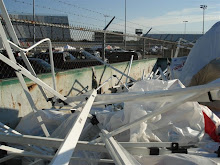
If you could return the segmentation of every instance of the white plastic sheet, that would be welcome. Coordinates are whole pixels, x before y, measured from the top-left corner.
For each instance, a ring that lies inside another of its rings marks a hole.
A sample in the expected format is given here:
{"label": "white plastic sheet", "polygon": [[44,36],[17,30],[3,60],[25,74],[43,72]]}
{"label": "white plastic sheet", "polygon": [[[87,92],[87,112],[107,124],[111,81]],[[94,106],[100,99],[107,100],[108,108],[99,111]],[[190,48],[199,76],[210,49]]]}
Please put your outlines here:
{"label": "white plastic sheet", "polygon": [[172,58],[171,65],[170,64],[171,75],[172,77],[171,78],[173,79],[177,77],[179,77],[179,73],[181,72],[184,65],[186,61],[187,57],[188,56],[186,56],[182,57]]}
{"label": "white plastic sheet", "polygon": [[[23,134],[26,134],[38,136],[44,136],[44,134],[40,125],[36,118],[36,114],[35,113],[31,113],[24,117],[23,117],[16,128],[17,131]],[[38,110],[37,114],[38,113],[41,116],[43,121],[47,128],[50,134],[51,133],[63,122],[63,121],[67,119],[70,114],[66,114],[62,112],[56,111],[44,110]]]}
{"label": "white plastic sheet", "polygon": [[182,83],[186,86],[189,84],[193,76],[199,71],[212,60],[218,57],[220,57],[220,45],[219,47],[220,39],[220,22],[217,22],[204,36],[200,37],[190,52],[187,59],[185,64],[182,70],[181,74],[178,75],[180,76],[175,78],[179,78]]}
{"label": "white plastic sheet", "polygon": [[[139,126],[130,129],[130,141],[162,141],[166,142],[166,141],[186,143],[196,142],[200,140],[204,133],[204,122],[203,117],[202,110],[199,104],[195,102],[187,102],[174,109],[163,114],[159,115],[155,117],[151,120],[146,122],[141,123]],[[148,102],[147,99],[144,103],[143,101],[127,102],[125,104],[125,122],[131,122],[160,108],[163,103],[155,102]],[[150,81],[141,81],[136,83],[130,90],[131,92],[142,91],[165,90],[185,87],[177,80],[166,81],[156,80],[152,80]]]}
{"label": "white plastic sheet", "polygon": [[[204,133],[204,121],[201,106],[196,102],[188,102],[181,105],[175,109],[155,117],[151,121],[144,122],[139,125],[135,127],[130,129],[130,133],[127,131],[119,135],[117,140],[126,139],[130,139],[130,141],[139,142],[160,141],[169,142],[167,141],[186,143],[197,142],[203,137]],[[146,101],[132,101],[124,103],[124,111],[97,114],[97,118],[105,127],[109,132],[121,126],[129,123],[160,108],[163,103],[159,102],[150,102]],[[185,87],[177,80],[166,81],[156,80],[144,80],[137,83],[131,88],[130,87],[130,92],[145,91],[165,90]]]}

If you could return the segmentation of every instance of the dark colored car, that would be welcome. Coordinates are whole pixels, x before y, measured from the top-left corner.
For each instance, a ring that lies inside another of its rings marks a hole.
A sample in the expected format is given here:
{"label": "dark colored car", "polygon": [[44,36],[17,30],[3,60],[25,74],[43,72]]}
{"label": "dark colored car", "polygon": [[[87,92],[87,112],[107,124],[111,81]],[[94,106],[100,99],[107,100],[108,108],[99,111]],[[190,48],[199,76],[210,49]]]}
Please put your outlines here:
{"label": "dark colored car", "polygon": [[[73,55],[68,52],[53,52],[53,58],[55,64],[55,62],[66,61],[72,61],[76,59]],[[43,53],[35,54],[34,57],[37,58],[42,59],[47,62],[50,63],[50,59],[49,52],[47,52]]]}
{"label": "dark colored car", "polygon": [[[68,69],[80,68],[85,67],[97,65],[98,65],[102,64],[96,60],[93,59],[86,55],[89,52],[85,53],[85,51],[79,51],[71,50],[73,51],[63,52],[53,52],[54,66],[57,68],[65,70]],[[47,53],[43,53],[37,54],[33,57],[37,58],[44,59],[42,60],[48,61],[50,60],[48,51]]]}
{"label": "dark colored car", "polygon": [[[44,61],[45,60],[34,58],[28,58],[28,59],[36,74],[47,73],[51,72],[51,65]],[[6,64],[2,61],[0,61],[0,79],[8,78],[12,77],[16,77],[16,76],[15,72],[13,68]],[[22,58],[21,57],[17,57],[16,59],[17,63],[18,63],[26,68],[27,68]]]}
{"label": "dark colored car", "polygon": [[124,52],[112,52],[106,53],[106,58],[108,59],[109,63],[114,63],[119,62],[130,61],[132,54],[133,56],[133,60],[138,60],[142,59],[142,57],[140,53],[138,52],[131,52],[128,51]]}
{"label": "dark colored car", "polygon": [[[64,64],[65,65],[64,63],[68,61],[73,61],[77,59],[74,56],[68,52],[53,52],[53,56],[54,64],[55,68],[58,68],[63,69]],[[49,63],[50,63],[50,59],[49,52],[46,52],[44,53],[35,54],[34,57],[40,59],[41,59]]]}
{"label": "dark colored car", "polygon": [[[45,61],[41,59],[35,58],[28,58],[28,59],[34,70],[36,74],[44,73],[48,73],[51,72],[51,65]],[[21,59],[23,58],[17,58],[17,62],[26,68],[26,66],[23,60]]]}
{"label": "dark colored car", "polygon": [[[110,63],[114,63],[121,62],[130,61],[132,54],[133,56],[133,60],[138,60],[142,59],[142,56],[140,52],[126,51],[122,50],[124,51],[115,51],[107,49],[105,51],[105,58],[108,59],[109,64]],[[101,58],[102,56],[102,51],[101,49],[97,49],[101,52]]]}
{"label": "dark colored car", "polygon": [[[83,60],[88,59],[86,60],[91,59],[93,59],[91,57],[87,56],[87,53],[88,53],[91,55],[92,55],[92,54],[88,52],[86,51],[80,51],[75,50],[73,51],[67,51],[78,60]],[[86,52],[87,52],[86,54],[85,52]]]}
{"label": "dark colored car", "polygon": [[[66,61],[67,66],[65,66],[67,69],[78,68],[93,66],[99,65],[103,64],[101,63],[95,59],[90,56],[94,56],[98,57],[97,56],[90,53],[84,50],[80,51],[69,51],[69,53],[73,55],[76,59],[74,62]],[[99,56],[98,58],[100,58]],[[73,65],[70,65],[71,64]]]}

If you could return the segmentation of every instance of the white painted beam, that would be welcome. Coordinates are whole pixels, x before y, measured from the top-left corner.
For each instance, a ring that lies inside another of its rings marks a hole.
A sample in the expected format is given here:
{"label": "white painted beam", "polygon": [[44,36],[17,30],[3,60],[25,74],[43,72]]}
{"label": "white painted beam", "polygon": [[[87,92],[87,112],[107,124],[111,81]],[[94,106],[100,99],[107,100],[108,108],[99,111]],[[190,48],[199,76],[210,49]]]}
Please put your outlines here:
{"label": "white painted beam", "polygon": [[[40,125],[45,135],[45,136],[49,136],[49,133],[45,125],[42,121],[41,115],[40,117],[39,114],[35,113],[37,112],[37,109],[31,96],[28,89],[23,77],[21,74],[22,73],[16,72],[16,74],[20,82],[26,96],[34,113],[37,114],[37,119],[39,123],[41,123]],[[13,63],[16,63],[16,60],[14,56],[11,48],[7,40],[7,37],[5,33],[4,29],[2,25],[2,23],[0,20],[0,37],[3,44],[5,48],[10,59],[10,60],[3,55],[1,53],[0,56],[1,56],[5,58]]]}
{"label": "white painted beam", "polygon": [[[7,151],[10,154],[17,156],[27,157],[38,158],[49,160],[50,160],[54,157],[53,156],[47,155],[37,154],[23,150],[7,146],[3,145],[0,145],[0,149],[3,150]],[[114,163],[113,160],[109,159],[100,159],[84,158],[76,157],[72,157],[69,159],[73,160],[93,162],[106,163]],[[59,165],[61,165],[60,163]]]}
{"label": "white painted beam", "polygon": [[[0,133],[0,142],[3,142],[15,144],[26,145],[28,144],[38,146],[54,148],[59,148],[60,146],[64,141],[64,139],[55,138],[47,137],[43,137],[27,135],[22,135],[8,134]],[[78,141],[76,148],[76,150],[83,150],[99,152],[106,152],[108,151],[104,148],[104,144],[102,143],[93,144],[89,144],[89,142],[82,141]]]}
{"label": "white painted beam", "polygon": [[133,158],[132,160],[132,154],[131,156],[128,152],[127,154],[126,151],[123,147],[119,145],[117,141],[112,137],[110,137],[108,136],[109,132],[106,130],[103,129],[101,130],[102,134],[100,134],[100,135],[102,139],[105,143],[108,150],[110,154],[114,160],[116,165],[134,165],[132,164],[138,165],[139,163]]}
{"label": "white painted beam", "polygon": [[87,101],[87,102],[83,109],[78,116],[73,126],[67,135],[64,141],[61,145],[61,146],[56,153],[56,154],[50,164],[53,165],[68,165],[71,157],[74,151],[81,133],[86,121],[95,98],[97,94],[96,90],[94,90],[91,95]]}

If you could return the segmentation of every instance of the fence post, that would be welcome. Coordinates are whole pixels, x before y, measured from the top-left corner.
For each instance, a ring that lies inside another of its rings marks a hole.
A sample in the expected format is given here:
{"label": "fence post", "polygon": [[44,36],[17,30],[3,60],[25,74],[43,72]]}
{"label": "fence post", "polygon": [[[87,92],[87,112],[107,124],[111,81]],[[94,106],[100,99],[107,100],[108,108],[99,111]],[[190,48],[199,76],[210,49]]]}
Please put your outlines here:
{"label": "fence post", "polygon": [[62,28],[63,41],[65,41],[64,30],[64,28]]}
{"label": "fence post", "polygon": [[146,41],[144,37],[143,39],[143,56],[142,58],[143,60],[146,54],[145,47],[145,43]]}
{"label": "fence post", "polygon": [[53,40],[52,35],[52,25],[51,28],[51,40]]}
{"label": "fence post", "polygon": [[106,32],[104,29],[103,36],[102,51],[102,60],[105,61],[105,51],[106,37]]}

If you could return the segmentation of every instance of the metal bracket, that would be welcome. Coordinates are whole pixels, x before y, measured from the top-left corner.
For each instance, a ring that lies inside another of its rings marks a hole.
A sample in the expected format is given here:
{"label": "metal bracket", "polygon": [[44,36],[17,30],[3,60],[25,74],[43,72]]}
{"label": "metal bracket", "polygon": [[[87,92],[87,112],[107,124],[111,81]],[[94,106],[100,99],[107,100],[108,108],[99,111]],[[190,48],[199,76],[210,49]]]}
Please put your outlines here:
{"label": "metal bracket", "polygon": [[172,153],[183,153],[187,154],[188,152],[186,148],[180,148],[178,143],[172,143],[171,146],[170,151],[171,149]]}
{"label": "metal bracket", "polygon": [[96,125],[100,123],[99,122],[94,114],[93,116],[92,114],[92,117],[90,121],[92,125]]}
{"label": "metal bracket", "polygon": [[157,147],[150,147],[149,150],[150,150],[150,154],[148,155],[159,155],[159,148]]}

